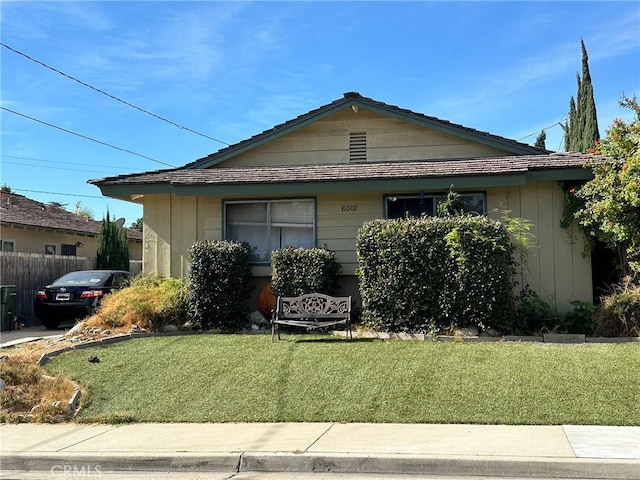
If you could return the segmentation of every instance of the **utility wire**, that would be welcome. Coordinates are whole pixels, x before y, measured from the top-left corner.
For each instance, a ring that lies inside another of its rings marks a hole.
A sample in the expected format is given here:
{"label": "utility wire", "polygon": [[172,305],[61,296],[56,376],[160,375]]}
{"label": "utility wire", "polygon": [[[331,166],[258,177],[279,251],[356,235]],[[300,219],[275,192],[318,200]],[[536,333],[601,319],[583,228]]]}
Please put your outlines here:
{"label": "utility wire", "polygon": [[533,136],[540,133],[545,130],[547,130],[554,127],[558,125],[562,125],[562,121],[568,116],[568,114],[564,114],[559,121],[553,124],[531,134],[525,136],[517,140],[520,141]]}
{"label": "utility wire", "polygon": [[0,109],[31,120],[68,133],[109,147],[121,151],[155,162],[167,166],[175,168],[175,166],[158,160],[138,153],[133,151],[116,146],[93,138],[58,126],[15,111],[2,106],[0,106]]}
{"label": "utility wire", "polygon": [[32,164],[27,163],[12,161],[3,161],[2,164],[6,164],[17,165],[25,167],[29,167],[41,169],[52,169],[62,171],[82,172],[89,173],[93,173],[102,175],[106,175],[104,171],[97,171],[81,169],[73,168],[55,167],[55,166]]}
{"label": "utility wire", "polygon": [[[4,154],[0,154],[0,158],[6,158],[24,160],[32,162],[39,162],[48,163],[55,162],[56,164],[73,165],[81,167],[89,166],[98,167],[104,169],[110,169],[115,170],[122,171],[123,168],[129,168],[127,167],[121,167],[88,163],[82,162],[83,163],[71,162],[65,162],[57,160],[47,159],[42,159],[27,157],[8,155]],[[8,161],[5,160],[3,163],[7,163],[20,164],[20,163]],[[55,166],[50,168],[56,168]]]}
{"label": "utility wire", "polygon": [[195,134],[213,141],[229,146],[231,144],[215,138],[179,124],[160,116],[117,97],[91,85],[48,65],[43,62],[36,59],[1,42],[0,45],[1,45],[9,50],[67,78],[108,97],[157,119],[170,124],[178,128]]}
{"label": "utility wire", "polygon": [[90,198],[105,199],[105,197],[103,196],[88,195],[76,194],[63,193],[43,191],[37,190],[22,189],[16,188],[11,188],[12,191],[25,192],[36,193],[56,195],[68,196],[77,197]]}

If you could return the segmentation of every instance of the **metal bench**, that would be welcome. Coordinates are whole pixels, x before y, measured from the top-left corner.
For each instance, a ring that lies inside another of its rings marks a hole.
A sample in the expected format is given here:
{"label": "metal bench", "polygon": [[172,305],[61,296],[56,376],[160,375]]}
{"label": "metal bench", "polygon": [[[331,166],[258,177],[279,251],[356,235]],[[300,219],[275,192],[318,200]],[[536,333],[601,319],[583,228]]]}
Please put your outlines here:
{"label": "metal bench", "polygon": [[351,323],[351,297],[335,297],[318,293],[312,293],[294,297],[278,297],[276,308],[271,321],[273,342],[276,334],[280,337],[279,325],[285,325],[310,329],[316,329],[334,325],[344,324],[346,329],[345,339],[352,338]]}

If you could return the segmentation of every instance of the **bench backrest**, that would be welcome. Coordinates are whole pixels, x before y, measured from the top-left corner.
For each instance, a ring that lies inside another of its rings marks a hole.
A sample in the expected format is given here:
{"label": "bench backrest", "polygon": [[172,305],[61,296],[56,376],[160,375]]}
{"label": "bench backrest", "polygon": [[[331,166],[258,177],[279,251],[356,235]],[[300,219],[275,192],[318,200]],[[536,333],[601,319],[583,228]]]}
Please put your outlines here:
{"label": "bench backrest", "polygon": [[294,297],[278,297],[277,304],[277,318],[284,319],[288,318],[292,319],[303,318],[339,318],[350,319],[351,307],[351,297],[335,297],[317,293],[312,293]]}

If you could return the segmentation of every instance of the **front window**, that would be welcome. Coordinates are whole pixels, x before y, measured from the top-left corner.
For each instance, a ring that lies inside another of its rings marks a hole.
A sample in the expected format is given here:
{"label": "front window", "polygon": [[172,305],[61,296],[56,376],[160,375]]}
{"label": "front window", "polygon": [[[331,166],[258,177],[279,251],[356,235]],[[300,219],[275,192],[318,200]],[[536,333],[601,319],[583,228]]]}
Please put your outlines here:
{"label": "front window", "polygon": [[[447,194],[427,194],[422,193],[407,195],[389,195],[386,197],[387,207],[387,219],[404,218],[407,216],[415,217],[419,217],[423,215],[432,216],[437,216],[438,205],[446,200]],[[465,213],[476,213],[481,215],[486,213],[485,196],[483,193],[459,193],[460,197],[465,202]]]}
{"label": "front window", "polygon": [[270,263],[272,251],[289,246],[305,248],[315,248],[315,201],[310,199],[301,200],[286,200],[231,202],[225,203],[225,239],[235,241],[248,242],[254,249],[250,260],[254,263]]}
{"label": "front window", "polygon": [[56,255],[56,245],[46,244],[44,246],[44,254],[47,255]]}

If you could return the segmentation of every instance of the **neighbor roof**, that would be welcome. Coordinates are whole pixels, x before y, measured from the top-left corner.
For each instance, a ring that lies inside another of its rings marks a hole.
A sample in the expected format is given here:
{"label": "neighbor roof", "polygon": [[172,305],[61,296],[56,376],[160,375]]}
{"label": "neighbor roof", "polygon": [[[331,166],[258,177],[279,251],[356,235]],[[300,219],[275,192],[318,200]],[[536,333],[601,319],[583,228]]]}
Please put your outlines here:
{"label": "neighbor roof", "polygon": [[[4,225],[29,229],[45,230],[68,233],[85,236],[96,237],[100,229],[101,222],[81,216],[54,205],[42,203],[14,193],[0,192],[0,222]],[[125,228],[128,240],[141,241],[142,233],[137,230]]]}

